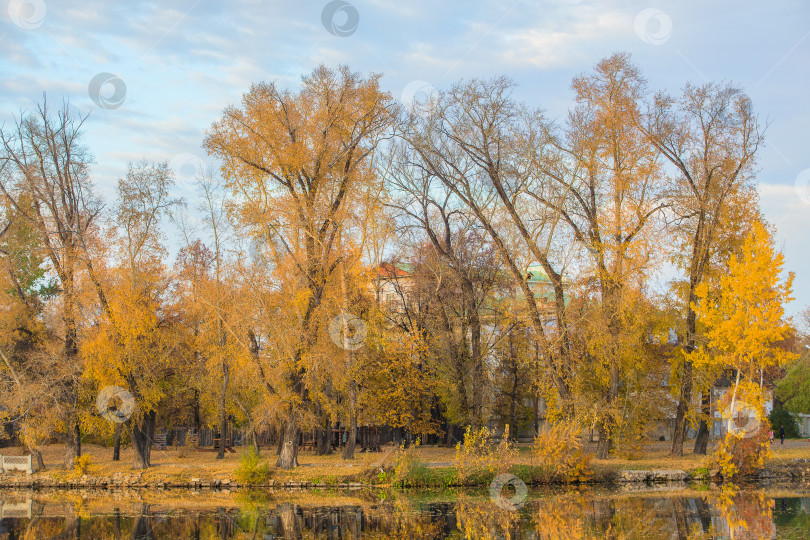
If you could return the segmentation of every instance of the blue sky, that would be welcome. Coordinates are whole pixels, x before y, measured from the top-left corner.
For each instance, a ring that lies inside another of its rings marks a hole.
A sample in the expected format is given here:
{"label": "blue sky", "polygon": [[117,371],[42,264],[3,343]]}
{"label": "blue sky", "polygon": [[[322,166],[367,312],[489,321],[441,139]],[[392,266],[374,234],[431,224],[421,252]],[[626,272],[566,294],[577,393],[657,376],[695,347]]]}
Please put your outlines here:
{"label": "blue sky", "polygon": [[[109,197],[128,160],[167,160],[179,173],[179,190],[186,190],[194,164],[209,162],[200,146],[205,131],[226,106],[237,102],[252,82],[273,80],[294,88],[317,64],[348,64],[355,71],[384,73],[383,86],[402,100],[432,87],[443,88],[460,78],[508,75],[518,84],[516,96],[561,118],[571,102],[570,78],[589,69],[601,58],[617,51],[629,51],[653,88],[676,92],[686,81],[731,81],[744,88],[767,127],[767,143],[759,155],[761,204],[765,217],[778,228],[778,242],[786,257],[788,270],[796,271],[794,313],[810,302],[810,118],[810,2],[803,0],[752,1],[748,0],[673,1],[585,0],[432,2],[365,0],[241,1],[183,0],[158,3],[129,1],[0,0],[0,122],[34,105],[44,92],[54,101],[65,95],[80,112],[91,113],[86,128],[86,141],[96,157],[95,178],[101,194]],[[91,79],[105,73],[118,77],[91,98]]]}

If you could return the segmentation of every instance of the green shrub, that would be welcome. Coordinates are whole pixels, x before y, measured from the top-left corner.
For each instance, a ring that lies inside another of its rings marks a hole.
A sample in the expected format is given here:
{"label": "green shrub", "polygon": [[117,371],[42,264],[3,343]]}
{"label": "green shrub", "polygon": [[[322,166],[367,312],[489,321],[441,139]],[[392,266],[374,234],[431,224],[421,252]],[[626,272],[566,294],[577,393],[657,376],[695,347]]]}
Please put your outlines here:
{"label": "green shrub", "polygon": [[261,461],[259,456],[255,449],[251,446],[246,454],[240,458],[240,463],[235,472],[236,480],[240,483],[250,485],[264,484],[269,478],[271,473],[269,465],[266,461]]}
{"label": "green shrub", "polygon": [[454,468],[430,468],[415,455],[415,449],[419,444],[407,449],[401,446],[396,455],[393,473],[387,473],[385,478],[387,479],[393,476],[393,485],[400,487],[446,487],[458,484],[458,474]]}
{"label": "green shrub", "polygon": [[458,485],[458,478],[457,471],[451,467],[442,467],[430,468],[420,461],[410,463],[412,464],[403,475],[396,478],[395,485],[402,487],[439,488],[443,488]]}
{"label": "green shrub", "polygon": [[699,479],[704,481],[709,479],[710,472],[708,467],[697,467],[688,472],[693,479]]}
{"label": "green shrub", "polygon": [[800,432],[798,424],[794,416],[786,409],[780,406],[776,406],[770,413],[769,418],[774,434],[775,439],[779,438],[779,429],[780,425],[783,425],[785,429],[785,438],[800,438]]}

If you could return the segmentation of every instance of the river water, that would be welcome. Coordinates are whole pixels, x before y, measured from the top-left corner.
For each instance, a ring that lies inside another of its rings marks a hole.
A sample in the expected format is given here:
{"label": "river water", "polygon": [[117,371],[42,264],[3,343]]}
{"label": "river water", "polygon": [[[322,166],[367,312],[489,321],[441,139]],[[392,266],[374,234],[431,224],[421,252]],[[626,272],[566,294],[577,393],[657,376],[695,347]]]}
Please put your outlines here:
{"label": "river water", "polygon": [[345,538],[686,538],[810,538],[810,488],[794,485],[770,488],[721,489],[716,487],[696,489],[586,490],[530,490],[525,500],[518,500],[512,492],[493,499],[487,491],[343,491],[193,492],[176,490],[156,491],[0,491],[0,539],[194,538],[198,539]]}

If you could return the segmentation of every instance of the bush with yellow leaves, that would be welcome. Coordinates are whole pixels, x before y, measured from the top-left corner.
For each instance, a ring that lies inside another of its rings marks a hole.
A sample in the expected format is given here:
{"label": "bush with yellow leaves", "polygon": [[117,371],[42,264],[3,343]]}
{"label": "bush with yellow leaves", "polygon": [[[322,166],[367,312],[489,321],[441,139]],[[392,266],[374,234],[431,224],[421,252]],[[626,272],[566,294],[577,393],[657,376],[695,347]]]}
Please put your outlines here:
{"label": "bush with yellow leaves", "polygon": [[583,452],[579,426],[574,422],[559,422],[552,425],[536,436],[532,451],[533,461],[538,470],[540,480],[545,483],[558,482],[586,482],[591,476],[590,462],[593,456]]}
{"label": "bush with yellow leaves", "polygon": [[721,400],[718,405],[723,417],[723,425],[726,431],[724,437],[719,441],[714,454],[715,462],[713,468],[717,468],[725,479],[730,480],[736,476],[752,474],[764,467],[766,461],[772,454],[770,448],[770,433],[771,427],[764,410],[764,397],[760,385],[750,382],[738,383],[736,391],[727,393]]}
{"label": "bush with yellow leaves", "polygon": [[92,460],[91,456],[87,454],[84,454],[79,457],[74,458],[74,471],[76,475],[80,476],[96,474],[97,470]]}
{"label": "bush with yellow leaves", "polygon": [[489,477],[499,473],[508,472],[514,463],[515,453],[509,437],[510,429],[507,423],[500,443],[493,448],[491,438],[493,434],[488,428],[484,427],[474,430],[469,425],[466,429],[463,443],[457,444],[454,462],[459,482],[464,484],[480,477]]}

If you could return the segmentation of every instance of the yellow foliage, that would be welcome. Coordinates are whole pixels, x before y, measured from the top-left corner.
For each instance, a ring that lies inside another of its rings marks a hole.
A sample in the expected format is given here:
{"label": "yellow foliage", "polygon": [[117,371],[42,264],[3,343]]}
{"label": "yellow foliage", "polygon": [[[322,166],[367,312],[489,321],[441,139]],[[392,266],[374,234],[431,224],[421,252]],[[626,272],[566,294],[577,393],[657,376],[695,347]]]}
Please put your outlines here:
{"label": "yellow foliage", "polygon": [[770,447],[770,424],[765,414],[763,393],[757,383],[743,382],[736,389],[736,393],[727,393],[719,404],[722,411],[726,433],[715,450],[716,467],[719,468],[724,478],[730,479],[740,474],[749,474],[761,469],[772,454]]}
{"label": "yellow foliage", "polygon": [[91,456],[86,454],[82,455],[82,456],[74,458],[74,470],[77,475],[80,476],[91,474],[96,474],[97,469],[94,464]]}
{"label": "yellow foliage", "polygon": [[703,348],[695,354],[696,363],[725,365],[739,371],[744,379],[758,380],[762,369],[781,366],[795,358],[781,343],[790,336],[791,326],[784,316],[784,304],[791,301],[793,274],[789,272],[784,281],[779,282],[785,257],[776,251],[770,233],[762,222],[756,222],[738,254],[729,258],[728,271],[719,275],[716,285],[710,289],[706,282],[695,289],[700,302],[695,307],[696,312],[706,327],[705,333],[708,340],[708,348]]}
{"label": "yellow foliage", "polygon": [[457,443],[454,461],[459,480],[462,484],[473,475],[482,473],[493,474],[507,472],[514,462],[515,452],[509,439],[509,425],[506,425],[501,441],[494,449],[490,440],[493,434],[488,428],[484,427],[474,430],[468,425],[465,431],[463,443]]}
{"label": "yellow foliage", "polygon": [[592,474],[590,467],[592,455],[583,453],[579,426],[574,422],[559,422],[542,431],[536,436],[532,450],[533,463],[540,468],[546,482],[559,480],[567,482],[583,482],[588,480]]}
{"label": "yellow foliage", "polygon": [[398,448],[394,455],[394,477],[400,480],[408,478],[409,475],[414,467],[421,464],[416,452],[420,444],[420,440],[418,438],[410,447],[406,448],[404,443]]}
{"label": "yellow foliage", "polygon": [[[782,343],[790,336],[791,328],[789,321],[784,319],[784,304],[791,300],[792,272],[780,283],[784,257],[775,250],[773,239],[764,224],[756,221],[744,242],[739,254],[732,254],[728,263],[728,272],[719,275],[716,289],[710,290],[705,282],[695,290],[700,301],[694,308],[705,325],[708,345],[693,354],[697,363],[732,368],[736,376],[734,387],[727,395],[725,404],[727,433],[716,451],[717,462],[725,477],[748,473],[763,466],[769,455],[768,423],[764,413],[764,396],[759,382],[765,369],[781,366],[795,357]],[[733,415],[737,414],[743,406],[751,409],[756,417],[757,429],[735,430]]]}

